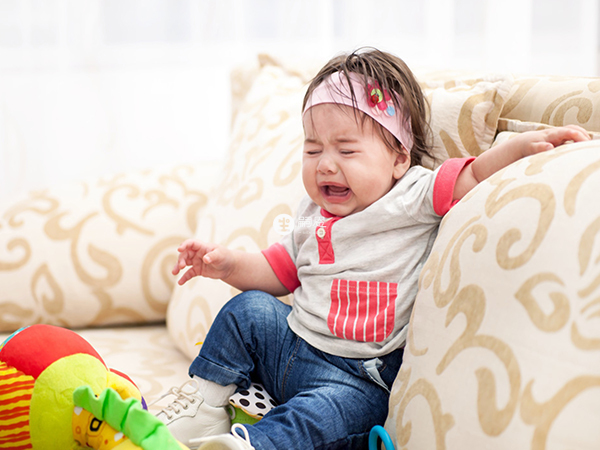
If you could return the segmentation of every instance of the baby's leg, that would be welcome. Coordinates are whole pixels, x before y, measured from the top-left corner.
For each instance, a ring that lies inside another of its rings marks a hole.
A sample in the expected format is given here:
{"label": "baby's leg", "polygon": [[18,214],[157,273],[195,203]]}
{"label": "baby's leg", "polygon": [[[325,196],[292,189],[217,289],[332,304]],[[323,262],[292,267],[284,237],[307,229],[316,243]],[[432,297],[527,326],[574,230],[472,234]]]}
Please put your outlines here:
{"label": "baby's leg", "polygon": [[236,296],[223,307],[217,316],[202,346],[198,356],[193,362],[189,370],[190,376],[197,376],[224,386],[234,384],[241,389],[247,389],[250,385],[251,379],[263,384],[269,393],[279,402],[276,375],[287,361],[286,354],[290,353],[297,337],[288,327],[287,318],[292,308],[272,296],[261,291],[247,291]]}
{"label": "baby's leg", "polygon": [[249,291],[236,296],[221,309],[206,337],[199,354],[190,367],[189,374],[194,378],[180,388],[174,388],[171,392],[177,396],[174,402],[156,416],[163,421],[178,440],[189,446],[192,439],[229,432],[230,423],[227,408],[229,397],[238,388],[248,388],[252,376],[264,384],[268,392],[275,390],[273,378],[268,375],[275,373],[286,341],[295,338],[294,334],[290,331],[286,320],[291,308],[270,295],[259,291]]}
{"label": "baby's leg", "polygon": [[[377,384],[369,377],[362,360],[342,358],[324,353],[312,347],[290,330],[286,319],[292,308],[268,294],[258,291],[249,291],[238,295],[222,308],[214,322],[198,355],[190,367],[190,376],[194,375],[222,386],[234,385],[247,389],[251,380],[260,382],[280,405],[274,409],[255,425],[247,427],[252,445],[256,450],[269,449],[367,449],[368,434],[373,425],[384,423],[388,408],[388,391]],[[403,351],[399,350],[390,355],[380,358],[384,363],[381,374],[384,381],[390,388],[401,363]]]}
{"label": "baby's leg", "polygon": [[382,425],[386,419],[388,408],[388,394],[373,383],[365,387],[360,383],[356,385],[348,384],[326,386],[299,394],[283,404],[273,409],[257,424],[247,427],[251,444],[258,450],[294,449],[303,450],[318,449],[339,450],[368,449],[368,433],[374,425]]}
{"label": "baby's leg", "polygon": [[[382,425],[387,417],[389,392],[371,379],[362,360],[341,358],[321,352],[299,338],[287,363],[281,389],[284,403],[270,411],[259,423],[247,427],[251,443],[257,450],[274,449],[364,449],[368,447],[368,433],[374,425]],[[380,358],[382,363],[380,375],[386,386],[391,387],[402,361],[402,349]]]}

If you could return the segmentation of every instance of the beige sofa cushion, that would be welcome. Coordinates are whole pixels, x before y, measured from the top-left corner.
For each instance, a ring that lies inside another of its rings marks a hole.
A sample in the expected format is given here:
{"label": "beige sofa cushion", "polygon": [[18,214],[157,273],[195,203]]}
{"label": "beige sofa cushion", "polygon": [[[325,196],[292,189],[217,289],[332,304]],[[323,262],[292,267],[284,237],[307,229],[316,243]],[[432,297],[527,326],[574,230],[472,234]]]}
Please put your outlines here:
{"label": "beige sofa cushion", "polygon": [[537,122],[557,126],[572,124],[579,125],[590,131],[600,132],[600,79],[596,78],[570,77],[519,77],[515,81],[502,112],[501,117],[509,119],[514,119],[526,122]]}
{"label": "beige sofa cushion", "polygon": [[174,167],[127,174],[50,188],[30,193],[11,202],[0,211],[0,331],[12,331],[22,326],[40,322],[69,327],[145,322],[164,320],[173,284],[169,271],[175,260],[175,249],[181,240],[195,230],[198,212],[206,204],[209,190],[214,182],[217,165],[213,163]]}
{"label": "beige sofa cushion", "polygon": [[[230,150],[216,195],[211,198],[200,218],[195,235],[198,239],[252,252],[257,252],[278,241],[282,237],[273,230],[273,220],[280,214],[294,215],[295,210],[305,192],[301,180],[301,151],[303,143],[303,135],[300,112],[305,88],[303,79],[276,65],[266,64],[261,69],[252,86],[239,107],[233,129]],[[187,355],[194,356],[199,352],[196,343],[202,341],[220,308],[238,292],[221,281],[198,277],[191,280],[182,287],[178,286],[174,289],[167,317],[168,329],[174,340]]]}
{"label": "beige sofa cushion", "polygon": [[430,167],[436,167],[450,157],[460,157],[477,156],[486,150],[490,148],[495,136],[499,117],[513,83],[512,75],[491,75],[487,77],[466,79],[459,78],[443,81],[429,81],[425,78],[420,79],[423,92],[431,107],[431,117],[430,121],[433,138],[433,151],[436,161],[429,161],[425,164]]}
{"label": "beige sofa cushion", "polygon": [[596,448],[600,439],[600,358],[600,305],[598,299],[600,295],[600,143],[591,141],[564,146],[515,163],[478,186],[445,217],[430,257],[421,275],[420,288],[412,316],[404,363],[391,393],[390,412],[386,427],[400,448],[410,450],[439,448],[462,450],[466,448],[505,449]]}

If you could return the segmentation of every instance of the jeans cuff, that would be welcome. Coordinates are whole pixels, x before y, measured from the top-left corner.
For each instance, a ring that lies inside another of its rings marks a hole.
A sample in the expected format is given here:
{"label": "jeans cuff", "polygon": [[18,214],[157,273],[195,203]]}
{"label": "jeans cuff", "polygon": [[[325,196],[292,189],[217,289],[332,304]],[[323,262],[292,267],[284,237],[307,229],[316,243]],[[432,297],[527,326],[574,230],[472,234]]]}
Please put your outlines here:
{"label": "jeans cuff", "polygon": [[234,384],[243,389],[247,389],[251,386],[251,381],[249,377],[229,368],[212,362],[199,355],[193,361],[189,368],[189,373],[190,377],[194,375],[207,380],[214,382],[223,386]]}

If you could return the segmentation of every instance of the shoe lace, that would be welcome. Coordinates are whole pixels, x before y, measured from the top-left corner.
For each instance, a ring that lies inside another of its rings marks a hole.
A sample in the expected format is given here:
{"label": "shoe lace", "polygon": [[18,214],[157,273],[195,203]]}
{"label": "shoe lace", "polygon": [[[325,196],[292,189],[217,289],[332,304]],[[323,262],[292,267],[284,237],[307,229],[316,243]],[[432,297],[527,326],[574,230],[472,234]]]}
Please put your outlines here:
{"label": "shoe lace", "polygon": [[[169,419],[180,413],[182,409],[184,410],[188,409],[189,405],[195,403],[197,399],[192,396],[197,393],[199,389],[199,385],[198,381],[194,379],[190,379],[179,387],[172,387],[164,394],[157,399],[151,402],[149,406],[153,405],[169,395],[174,395],[176,398],[161,410]],[[185,390],[188,385],[192,389]]]}

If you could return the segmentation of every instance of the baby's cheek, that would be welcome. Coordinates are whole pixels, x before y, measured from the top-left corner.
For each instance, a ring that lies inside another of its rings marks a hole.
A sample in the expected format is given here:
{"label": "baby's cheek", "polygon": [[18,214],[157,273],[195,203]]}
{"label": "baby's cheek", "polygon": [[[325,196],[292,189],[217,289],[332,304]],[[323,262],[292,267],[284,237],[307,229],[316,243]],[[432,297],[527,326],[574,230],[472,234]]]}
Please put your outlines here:
{"label": "baby's cheek", "polygon": [[302,175],[302,179],[305,189],[311,198],[318,190],[316,183],[316,179],[313,172],[311,172],[307,166],[303,164]]}

